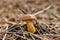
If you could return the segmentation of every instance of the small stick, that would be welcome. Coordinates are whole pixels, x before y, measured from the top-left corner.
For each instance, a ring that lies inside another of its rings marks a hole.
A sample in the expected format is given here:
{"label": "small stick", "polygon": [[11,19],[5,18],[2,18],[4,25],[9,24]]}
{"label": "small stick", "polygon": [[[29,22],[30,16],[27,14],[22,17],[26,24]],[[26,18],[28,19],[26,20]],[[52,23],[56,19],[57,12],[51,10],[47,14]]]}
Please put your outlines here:
{"label": "small stick", "polygon": [[18,23],[8,21],[7,19],[3,17],[4,21],[9,24],[16,24]]}
{"label": "small stick", "polygon": [[18,10],[19,12],[25,14],[21,11],[22,10],[18,8]]}
{"label": "small stick", "polygon": [[32,39],[32,40],[36,40],[35,39],[30,33],[30,35]]}
{"label": "small stick", "polygon": [[2,40],[6,40],[5,39],[7,35],[8,34],[5,34]]}
{"label": "small stick", "polygon": [[[22,28],[20,27],[22,32],[24,32]],[[25,37],[25,33],[23,33],[24,38]]]}
{"label": "small stick", "polygon": [[12,35],[16,35],[16,36],[27,40],[29,39],[22,36],[18,35],[15,33]]}
{"label": "small stick", "polygon": [[43,11],[37,11],[39,12],[32,14],[35,15],[39,14],[43,12],[44,12],[44,11],[49,9],[50,8],[52,7],[50,6],[48,6],[48,7],[42,10]]}
{"label": "small stick", "polygon": [[33,36],[43,40],[43,38],[38,35],[32,34],[34,33],[27,32],[25,33],[29,33]]}
{"label": "small stick", "polygon": [[44,34],[48,36],[54,36],[52,37],[56,36],[54,37],[60,37],[60,35],[55,34],[57,35],[51,34]]}
{"label": "small stick", "polygon": [[[7,33],[6,33],[3,38],[2,40],[6,40],[5,39],[7,35]],[[8,26],[7,26],[5,30],[8,30]]]}

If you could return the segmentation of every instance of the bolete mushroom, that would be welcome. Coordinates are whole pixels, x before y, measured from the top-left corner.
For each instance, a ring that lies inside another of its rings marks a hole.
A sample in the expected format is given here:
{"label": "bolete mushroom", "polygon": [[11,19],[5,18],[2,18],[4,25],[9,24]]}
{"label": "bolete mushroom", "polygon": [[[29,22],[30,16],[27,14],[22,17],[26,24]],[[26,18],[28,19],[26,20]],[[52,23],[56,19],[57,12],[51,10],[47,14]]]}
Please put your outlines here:
{"label": "bolete mushroom", "polygon": [[31,14],[24,14],[21,19],[22,21],[26,21],[27,27],[28,32],[34,33],[36,30],[32,22],[32,20],[37,20],[36,16],[35,16]]}

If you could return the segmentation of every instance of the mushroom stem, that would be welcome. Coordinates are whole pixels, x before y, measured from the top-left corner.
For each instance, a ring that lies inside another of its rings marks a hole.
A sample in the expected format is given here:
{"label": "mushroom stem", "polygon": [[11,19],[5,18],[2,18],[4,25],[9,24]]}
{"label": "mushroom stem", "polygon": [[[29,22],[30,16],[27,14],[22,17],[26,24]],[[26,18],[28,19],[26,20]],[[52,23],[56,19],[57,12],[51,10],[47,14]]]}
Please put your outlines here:
{"label": "mushroom stem", "polygon": [[27,28],[29,32],[34,33],[36,30],[32,22],[31,21],[27,21]]}

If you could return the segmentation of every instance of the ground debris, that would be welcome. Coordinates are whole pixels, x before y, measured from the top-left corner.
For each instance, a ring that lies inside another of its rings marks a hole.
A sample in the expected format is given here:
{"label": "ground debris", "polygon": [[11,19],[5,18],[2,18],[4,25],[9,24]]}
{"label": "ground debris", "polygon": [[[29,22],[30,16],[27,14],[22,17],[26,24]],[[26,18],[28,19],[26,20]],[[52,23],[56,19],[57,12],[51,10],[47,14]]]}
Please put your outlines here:
{"label": "ground debris", "polygon": [[[60,40],[60,1],[58,0],[54,1],[56,0],[48,0],[50,1],[44,0],[34,0],[36,1],[32,0],[25,0],[27,1],[19,0],[0,0],[0,40]],[[39,12],[47,7],[47,6],[51,6],[51,8],[47,10],[46,10],[43,12],[37,15],[36,15],[38,19],[37,21],[32,21],[36,29],[36,32],[34,34],[27,31],[27,26],[25,22],[22,22],[20,18],[22,17],[20,16],[24,16],[22,15],[27,13],[28,14],[34,14],[38,12]],[[8,25],[8,29],[6,29],[7,27]]]}

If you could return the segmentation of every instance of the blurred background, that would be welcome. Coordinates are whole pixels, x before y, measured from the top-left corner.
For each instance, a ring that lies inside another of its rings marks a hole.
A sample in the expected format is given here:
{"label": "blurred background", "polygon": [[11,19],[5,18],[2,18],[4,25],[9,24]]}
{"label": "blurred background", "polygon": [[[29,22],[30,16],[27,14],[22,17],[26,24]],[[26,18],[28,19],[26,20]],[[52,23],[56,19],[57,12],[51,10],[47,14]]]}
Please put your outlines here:
{"label": "blurred background", "polygon": [[4,17],[8,20],[10,21],[19,22],[20,19],[22,15],[26,13],[30,14],[31,13],[32,14],[40,11],[46,8],[51,5],[51,8],[48,10],[44,11],[44,12],[37,15],[36,15],[39,21],[40,22],[48,24],[53,23],[56,25],[56,24],[60,24],[60,0],[0,0],[0,20],[1,22],[4,21],[3,18]]}
{"label": "blurred background", "polygon": [[[18,18],[19,19],[21,16],[21,15],[25,13],[29,13],[27,14],[31,13],[32,13],[32,14],[42,10],[46,8],[50,5],[52,6],[49,10],[45,11],[42,13],[37,15],[38,18],[41,19],[41,22],[44,18],[47,22],[47,20],[52,20],[59,21],[60,19],[60,12],[59,14],[60,10],[60,0],[0,0],[0,15],[1,19],[0,17],[0,21],[2,21],[4,20],[1,20],[3,18],[1,17],[6,17],[7,19],[14,18],[16,22]],[[21,12],[20,7],[24,12],[22,13]],[[24,6],[27,5],[27,7]]]}

